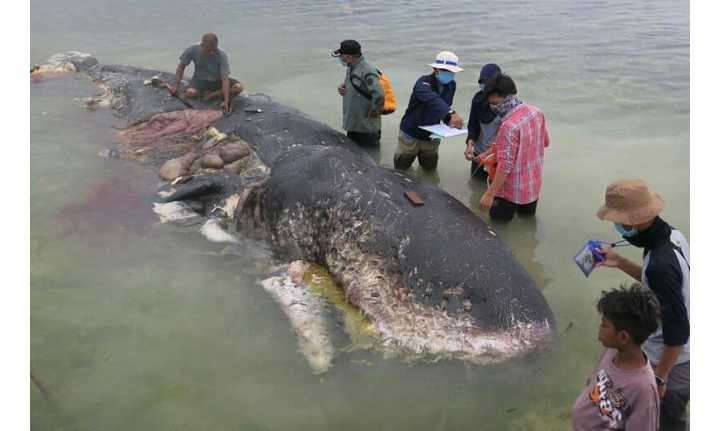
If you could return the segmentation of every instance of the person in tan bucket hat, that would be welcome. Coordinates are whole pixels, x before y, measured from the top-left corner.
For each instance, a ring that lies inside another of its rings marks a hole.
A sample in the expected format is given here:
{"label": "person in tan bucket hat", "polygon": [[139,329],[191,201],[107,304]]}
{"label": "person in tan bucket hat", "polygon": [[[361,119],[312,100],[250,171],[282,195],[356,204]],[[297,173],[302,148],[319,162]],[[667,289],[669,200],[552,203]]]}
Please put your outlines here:
{"label": "person in tan bucket hat", "polygon": [[618,268],[641,283],[642,289],[648,289],[655,293],[660,303],[661,327],[649,337],[642,347],[653,367],[661,399],[660,410],[660,430],[686,430],[686,410],[690,397],[690,347],[689,297],[690,255],[688,242],[682,233],[665,222],[659,215],[665,205],[662,198],[649,190],[644,181],[637,179],[627,179],[611,183],[606,189],[605,204],[596,212],[599,219],[612,221],[617,232],[629,243],[643,249],[643,260],[641,265],[618,254],[610,246],[600,249],[605,259],[596,266]]}
{"label": "person in tan bucket hat", "polygon": [[650,192],[644,181],[637,179],[615,181],[606,188],[605,205],[600,208],[597,214],[598,218],[602,220],[607,220],[624,225],[631,225],[633,226],[650,222],[660,213],[664,206],[664,202],[660,196]]}

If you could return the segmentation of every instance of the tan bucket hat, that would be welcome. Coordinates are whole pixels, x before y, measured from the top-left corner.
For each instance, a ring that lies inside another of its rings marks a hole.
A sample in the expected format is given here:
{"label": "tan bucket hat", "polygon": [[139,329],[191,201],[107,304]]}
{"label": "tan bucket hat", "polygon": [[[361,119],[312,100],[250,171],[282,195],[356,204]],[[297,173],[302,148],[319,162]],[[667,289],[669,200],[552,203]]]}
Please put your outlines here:
{"label": "tan bucket hat", "polygon": [[614,182],[608,185],[606,189],[605,200],[605,205],[598,210],[597,215],[599,219],[612,221],[625,225],[635,225],[644,223],[651,220],[659,214],[664,207],[664,203],[662,199],[659,195],[650,192],[645,182],[639,179],[628,179]]}

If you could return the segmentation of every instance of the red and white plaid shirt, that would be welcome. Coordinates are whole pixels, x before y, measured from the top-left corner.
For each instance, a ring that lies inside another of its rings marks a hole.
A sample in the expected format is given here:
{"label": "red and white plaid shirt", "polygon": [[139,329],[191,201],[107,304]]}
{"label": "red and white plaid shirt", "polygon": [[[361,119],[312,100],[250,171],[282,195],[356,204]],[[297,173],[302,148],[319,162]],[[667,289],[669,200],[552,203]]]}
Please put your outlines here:
{"label": "red and white plaid shirt", "polygon": [[542,183],[544,148],[548,146],[550,142],[544,115],[538,108],[525,104],[521,104],[506,114],[497,133],[496,144],[498,165],[497,169],[507,174],[506,180],[496,195],[517,204],[527,204],[538,200]]}

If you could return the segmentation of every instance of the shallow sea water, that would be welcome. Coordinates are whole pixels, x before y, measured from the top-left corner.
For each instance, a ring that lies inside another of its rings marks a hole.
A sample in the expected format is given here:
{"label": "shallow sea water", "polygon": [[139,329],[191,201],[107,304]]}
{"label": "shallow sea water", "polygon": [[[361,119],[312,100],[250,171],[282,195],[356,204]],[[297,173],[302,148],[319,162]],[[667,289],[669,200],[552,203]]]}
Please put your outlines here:
{"label": "shallow sea water", "polygon": [[[107,110],[86,111],[77,99],[99,93],[84,76],[67,76],[31,85],[31,368],[53,393],[51,403],[31,386],[31,428],[39,430],[287,430],[291,429],[486,430],[567,430],[570,409],[602,348],[596,340],[598,320],[594,305],[600,291],[627,280],[616,271],[597,271],[586,281],[571,259],[586,239],[616,239],[611,225],[595,218],[607,182],[624,177],[642,177],[667,201],[663,217],[689,236],[689,6],[687,1],[579,1],[495,2],[491,8],[472,3],[424,2],[213,1],[169,2],[32,1],[31,61],[38,64],[57,51],[89,51],[101,61],[173,70],[181,50],[208,30],[217,33],[231,60],[232,72],[248,89],[267,93],[339,129],[341,103],[335,89],[345,72],[327,53],[343,38],[362,40],[368,60],[391,76],[401,109],[383,120],[383,142],[378,162],[390,167],[396,143],[397,128],[413,83],[440,49],[456,51],[467,71],[459,74],[455,108],[466,118],[480,66],[495,61],[517,81],[521,98],[545,111],[552,141],[546,153],[544,186],[536,220],[516,220],[497,231],[540,286],[557,318],[557,336],[549,352],[489,367],[468,366],[458,362],[412,363],[385,359],[373,352],[346,349],[349,341],[342,331],[334,337],[338,351],[332,370],[323,375],[312,375],[281,310],[257,282],[270,274],[275,263],[267,244],[242,238],[236,245],[211,244],[193,227],[164,226],[151,211],[150,197],[159,181],[155,167],[101,158],[98,153],[115,145],[111,133],[122,123]],[[413,167],[412,173],[437,184],[477,211],[484,184],[470,180],[461,138],[442,143],[438,175],[428,175]],[[637,260],[638,250],[623,250]]]}

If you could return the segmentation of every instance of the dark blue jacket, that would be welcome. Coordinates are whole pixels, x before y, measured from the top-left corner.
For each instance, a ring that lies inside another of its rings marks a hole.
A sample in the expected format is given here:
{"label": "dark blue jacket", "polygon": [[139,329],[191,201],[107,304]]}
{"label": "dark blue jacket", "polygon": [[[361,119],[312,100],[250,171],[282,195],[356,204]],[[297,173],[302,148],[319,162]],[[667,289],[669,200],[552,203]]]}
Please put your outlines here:
{"label": "dark blue jacket", "polygon": [[440,84],[433,73],[421,77],[416,81],[406,110],[400,124],[400,129],[405,133],[415,138],[423,140],[429,140],[430,132],[420,129],[419,126],[433,125],[447,119],[453,100],[456,88],[455,80],[445,85]]}

